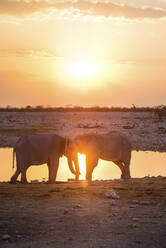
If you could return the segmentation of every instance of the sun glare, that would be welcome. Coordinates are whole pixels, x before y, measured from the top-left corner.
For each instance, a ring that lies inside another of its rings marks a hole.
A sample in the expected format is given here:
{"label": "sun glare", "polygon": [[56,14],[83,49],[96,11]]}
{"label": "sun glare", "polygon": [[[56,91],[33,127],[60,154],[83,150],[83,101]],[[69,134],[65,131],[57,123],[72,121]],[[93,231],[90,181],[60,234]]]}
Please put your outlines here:
{"label": "sun glare", "polygon": [[83,154],[78,153],[78,158],[79,164],[80,172],[84,174],[86,173],[86,156],[87,155]]}
{"label": "sun glare", "polygon": [[68,63],[68,71],[73,77],[80,78],[90,78],[94,76],[97,72],[97,66],[94,62],[86,60],[76,60],[78,61],[73,61]]}

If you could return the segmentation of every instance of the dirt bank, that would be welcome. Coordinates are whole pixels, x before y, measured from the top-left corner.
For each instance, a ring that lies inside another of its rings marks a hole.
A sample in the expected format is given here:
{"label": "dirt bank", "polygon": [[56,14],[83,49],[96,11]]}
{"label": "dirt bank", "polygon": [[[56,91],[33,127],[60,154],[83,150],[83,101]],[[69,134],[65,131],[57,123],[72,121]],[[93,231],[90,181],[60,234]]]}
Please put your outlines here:
{"label": "dirt bank", "polygon": [[63,113],[55,112],[42,113],[38,112],[27,112],[23,113],[17,112],[0,112],[0,147],[12,147],[20,135],[30,132],[31,133],[37,132],[44,133],[49,133],[47,132],[56,133],[68,137],[72,138],[76,135],[84,133],[94,132],[99,133],[105,133],[111,130],[117,130],[126,133],[130,138],[133,144],[133,150],[144,150],[166,152],[166,118],[159,122],[158,116],[153,113],[149,112],[89,112],[61,112]]}
{"label": "dirt bank", "polygon": [[[140,179],[133,179],[125,181],[121,180],[100,181],[96,181],[89,185],[84,182],[76,183],[60,183],[55,185],[39,184],[19,185],[0,184],[0,247],[4,248],[8,248],[64,247],[69,248],[86,247],[113,247],[117,248],[128,247],[153,247],[158,248],[165,247],[166,241],[166,178],[162,177],[152,178],[146,178]],[[116,199],[106,198],[105,193],[112,188],[120,198]]]}

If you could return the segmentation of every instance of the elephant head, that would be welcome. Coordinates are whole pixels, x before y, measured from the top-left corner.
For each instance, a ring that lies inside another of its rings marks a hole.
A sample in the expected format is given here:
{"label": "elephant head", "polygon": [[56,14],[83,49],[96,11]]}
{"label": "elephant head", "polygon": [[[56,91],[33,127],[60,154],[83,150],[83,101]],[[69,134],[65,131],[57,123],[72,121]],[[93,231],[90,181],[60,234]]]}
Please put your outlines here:
{"label": "elephant head", "polygon": [[74,163],[76,171],[80,172],[79,171],[79,165],[77,153],[85,154],[86,156],[86,179],[90,181],[92,176],[92,172],[95,167],[97,166],[98,160],[98,156],[96,157],[97,153],[98,155],[98,150],[95,143],[95,138],[90,135],[81,135],[79,136],[78,136],[70,142],[69,149],[70,152],[69,153],[72,158],[72,160]]}

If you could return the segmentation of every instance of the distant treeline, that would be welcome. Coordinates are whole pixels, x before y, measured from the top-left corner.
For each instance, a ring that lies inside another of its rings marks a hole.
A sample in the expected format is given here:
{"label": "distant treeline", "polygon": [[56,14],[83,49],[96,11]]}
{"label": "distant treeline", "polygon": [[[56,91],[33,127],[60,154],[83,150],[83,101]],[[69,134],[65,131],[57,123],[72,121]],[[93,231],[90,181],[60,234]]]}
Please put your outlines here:
{"label": "distant treeline", "polygon": [[111,107],[107,106],[103,107],[99,106],[88,107],[78,106],[74,106],[56,107],[45,107],[41,105],[37,106],[34,107],[29,105],[24,107],[14,107],[10,106],[4,107],[0,107],[0,111],[3,112],[153,112],[159,110],[166,110],[166,105],[162,105],[150,107],[136,107],[133,103],[132,107]]}

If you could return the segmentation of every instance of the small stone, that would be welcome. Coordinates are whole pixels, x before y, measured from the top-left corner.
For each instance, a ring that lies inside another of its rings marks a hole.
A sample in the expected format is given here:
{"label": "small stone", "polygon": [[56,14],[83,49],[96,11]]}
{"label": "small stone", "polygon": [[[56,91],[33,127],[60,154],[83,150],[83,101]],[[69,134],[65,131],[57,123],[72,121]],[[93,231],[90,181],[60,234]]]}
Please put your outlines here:
{"label": "small stone", "polygon": [[140,204],[143,205],[147,206],[151,205],[151,202],[149,201],[141,201]]}
{"label": "small stone", "polygon": [[136,208],[136,205],[132,204],[128,206],[130,207],[128,208]]}
{"label": "small stone", "polygon": [[116,201],[114,200],[109,200],[109,202],[111,206],[115,206],[116,205]]}
{"label": "small stone", "polygon": [[69,213],[73,211],[73,208],[68,208],[64,209],[63,215],[64,213],[64,215]]}
{"label": "small stone", "polygon": [[80,204],[77,204],[73,207],[76,208],[82,208],[84,207]]}
{"label": "small stone", "polygon": [[65,209],[63,213],[64,215],[69,213],[68,209]]}
{"label": "small stone", "polygon": [[110,190],[106,192],[105,195],[107,198],[118,199],[120,198],[116,193],[114,190]]}
{"label": "small stone", "polygon": [[137,204],[140,202],[137,200],[132,200],[132,203]]}
{"label": "small stone", "polygon": [[22,238],[22,236],[20,235],[15,236],[18,238]]}
{"label": "small stone", "polygon": [[55,243],[57,241],[55,240],[50,240],[50,243]]}
{"label": "small stone", "polygon": [[31,180],[31,183],[34,184],[38,184],[40,182],[37,180]]}
{"label": "small stone", "polygon": [[39,223],[40,222],[36,221],[35,220],[34,225],[38,225]]}
{"label": "small stone", "polygon": [[113,216],[115,217],[119,215],[116,213],[112,213],[112,217]]}
{"label": "small stone", "polygon": [[59,219],[58,222],[61,223],[65,220],[62,219]]}
{"label": "small stone", "polygon": [[140,219],[136,218],[132,218],[133,221],[138,221]]}
{"label": "small stone", "polygon": [[5,233],[2,237],[2,240],[8,240],[12,237],[10,235],[6,234]]}
{"label": "small stone", "polygon": [[51,226],[49,230],[52,231],[56,228],[52,226],[52,228]]}
{"label": "small stone", "polygon": [[135,243],[140,244],[141,244],[141,241],[140,240],[136,240]]}
{"label": "small stone", "polygon": [[133,224],[129,224],[128,227],[135,228],[137,228],[139,226],[135,223],[131,223]]}

